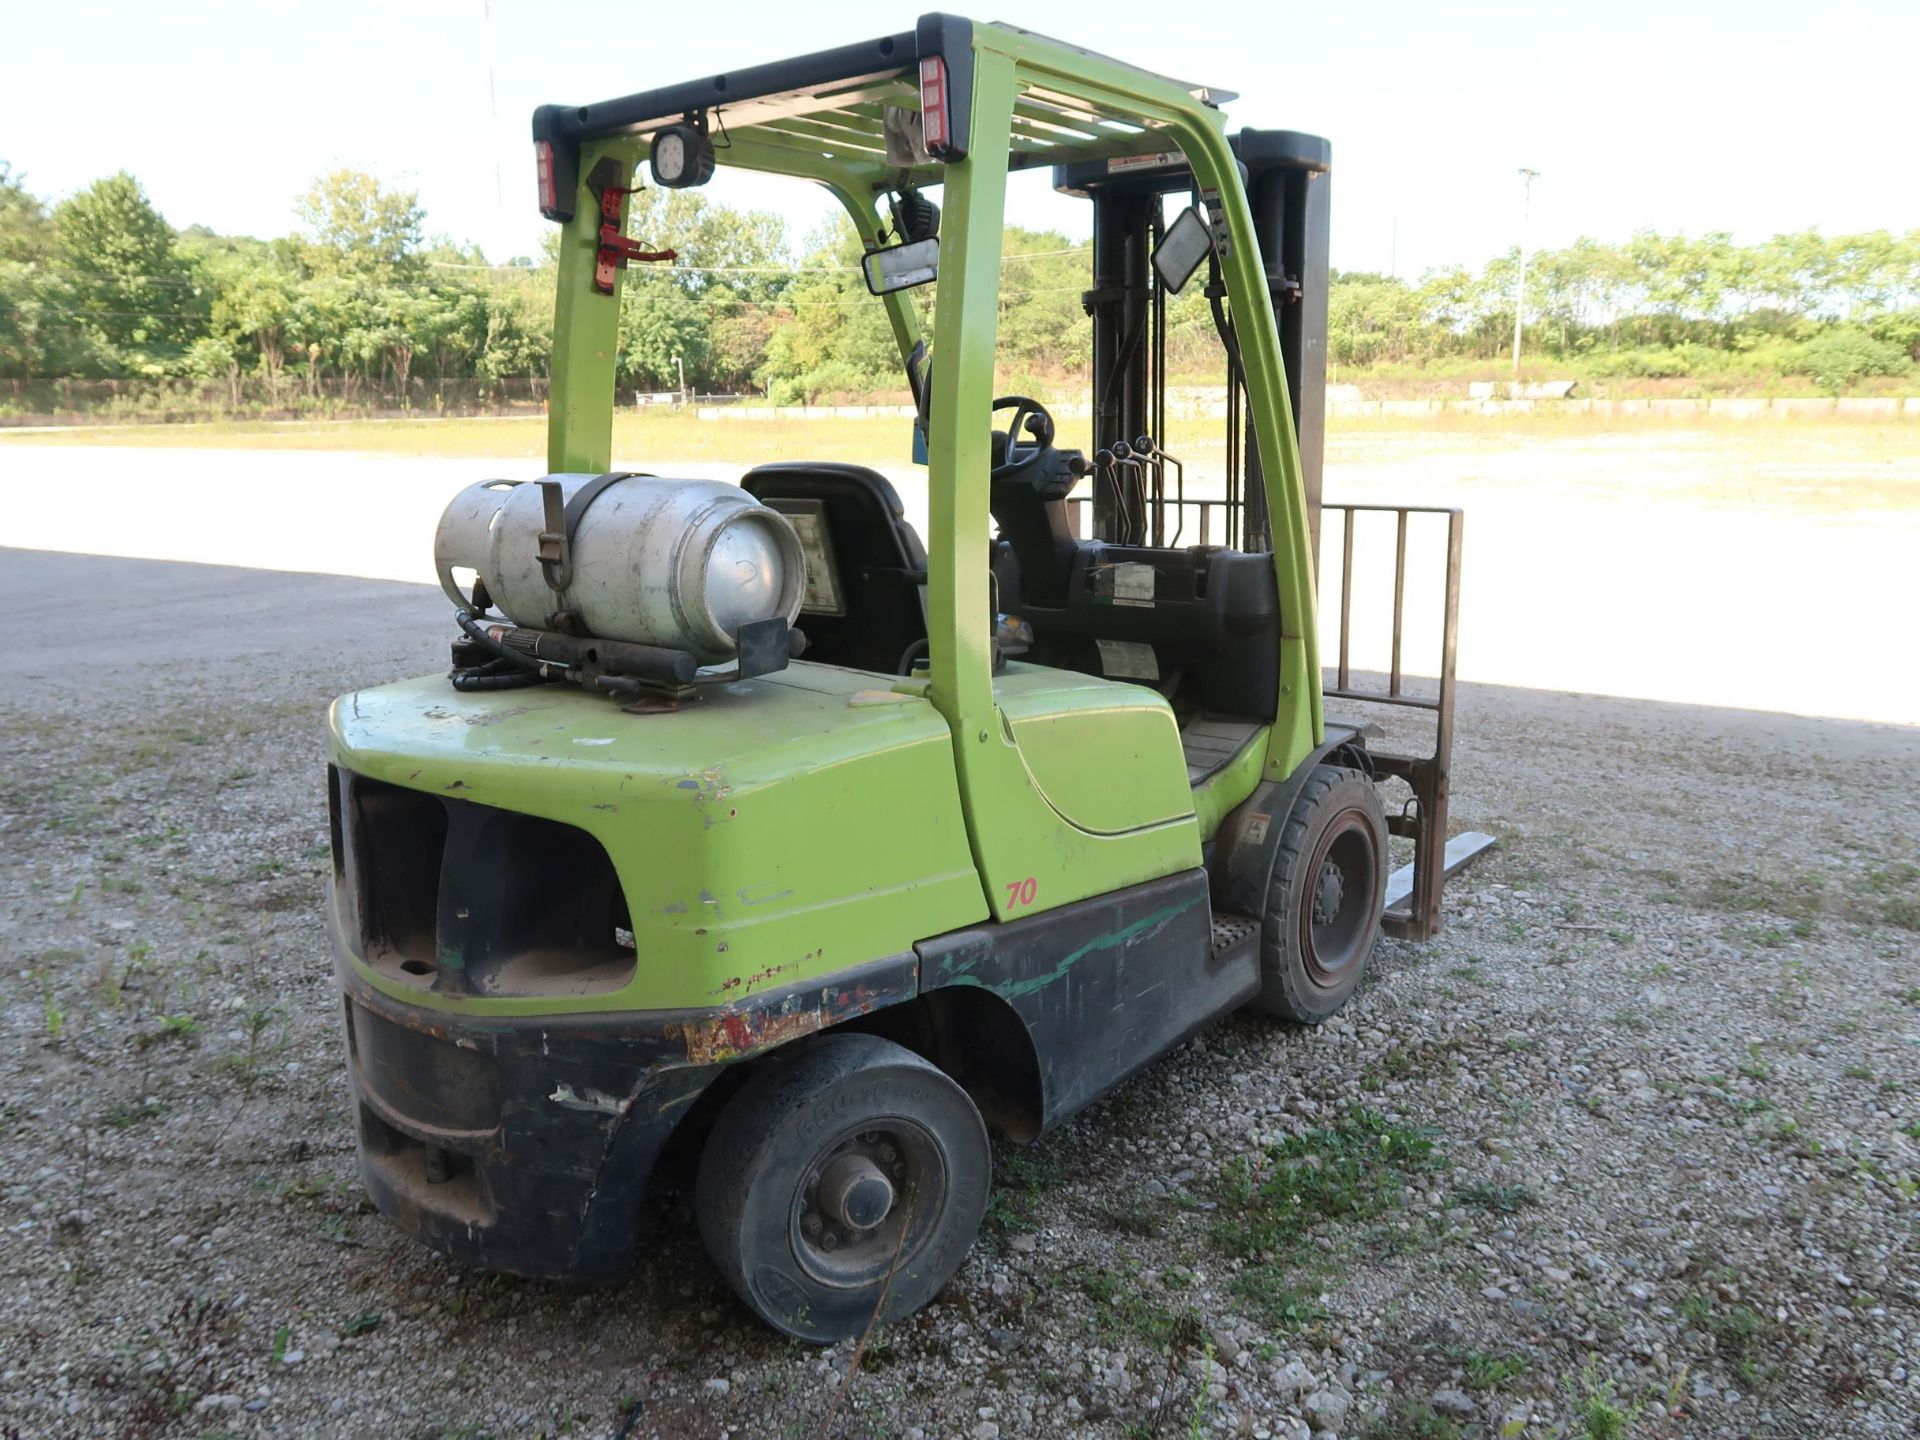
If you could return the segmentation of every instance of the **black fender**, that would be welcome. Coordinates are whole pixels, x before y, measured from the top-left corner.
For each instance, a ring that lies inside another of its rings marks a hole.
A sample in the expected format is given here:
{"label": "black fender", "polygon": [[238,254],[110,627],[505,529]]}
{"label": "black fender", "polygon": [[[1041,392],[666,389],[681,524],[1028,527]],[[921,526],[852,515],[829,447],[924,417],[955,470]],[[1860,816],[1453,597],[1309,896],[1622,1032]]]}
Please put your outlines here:
{"label": "black fender", "polygon": [[1285,825],[1303,785],[1317,766],[1330,760],[1373,774],[1373,765],[1359,727],[1326,726],[1324,741],[1285,780],[1260,782],[1250,796],[1225,817],[1214,839],[1208,860],[1215,912],[1257,917],[1264,913],[1265,900]]}

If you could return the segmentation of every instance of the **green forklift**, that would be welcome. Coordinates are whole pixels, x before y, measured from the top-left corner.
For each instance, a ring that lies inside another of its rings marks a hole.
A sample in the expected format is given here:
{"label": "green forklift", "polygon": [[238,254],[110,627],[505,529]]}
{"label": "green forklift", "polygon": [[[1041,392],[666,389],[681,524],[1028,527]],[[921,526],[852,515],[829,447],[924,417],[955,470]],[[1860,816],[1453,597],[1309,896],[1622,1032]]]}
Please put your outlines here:
{"label": "green forklift", "polygon": [[[1345,506],[1337,683],[1323,689],[1316,604],[1330,169],[1326,142],[1300,133],[1225,129],[1223,95],[1008,26],[929,14],[909,32],[595,104],[541,107],[533,121],[540,210],[560,228],[547,476],[478,482],[448,506],[434,548],[456,625],[451,672],[343,695],[330,709],[331,930],[344,1008],[363,1183],[396,1225],[448,1256],[524,1276],[602,1280],[631,1268],[655,1174],[688,1175],[700,1233],[724,1279],[764,1321],[803,1341],[830,1343],[928,1304],[964,1262],[989,1201],[992,1132],[1031,1143],[1230,1010],[1317,1025],[1353,995],[1378,934],[1432,936],[1445,879],[1486,837],[1445,841],[1461,517],[1436,511],[1447,545],[1438,695],[1402,681],[1401,620],[1413,508],[1387,512],[1397,531],[1391,675],[1363,688],[1348,662],[1356,510]],[[925,547],[885,476],[832,458],[762,465],[733,484],[612,469],[619,289],[628,266],[673,260],[625,233],[635,189],[703,185],[720,165],[824,186],[859,229],[868,291],[891,323],[928,492]],[[1061,443],[1056,417],[1036,397],[993,394],[1003,225],[1009,176],[1036,168],[1093,208],[1091,453]],[[1224,465],[1183,464],[1169,439],[1168,304],[1188,285],[1203,285],[1225,372]],[[1373,727],[1327,721],[1322,694],[1428,711],[1431,753],[1382,754]]]}

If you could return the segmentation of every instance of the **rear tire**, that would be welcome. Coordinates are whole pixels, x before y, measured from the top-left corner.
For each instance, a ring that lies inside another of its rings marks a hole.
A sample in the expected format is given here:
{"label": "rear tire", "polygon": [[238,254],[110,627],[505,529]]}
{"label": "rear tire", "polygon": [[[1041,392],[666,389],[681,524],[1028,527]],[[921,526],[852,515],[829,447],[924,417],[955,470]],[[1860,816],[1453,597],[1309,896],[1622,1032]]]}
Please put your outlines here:
{"label": "rear tire", "polygon": [[902,1319],[933,1299],[966,1259],[984,1215],[992,1173],[986,1128],[973,1102],[953,1080],[916,1054],[878,1036],[829,1034],[804,1044],[789,1058],[751,1077],[728,1103],[704,1147],[695,1188],[700,1231],[715,1264],[734,1291],[768,1324],[799,1340],[824,1344],[858,1336],[872,1323]]}
{"label": "rear tire", "polygon": [[1252,1005],[1266,1014],[1298,1023],[1318,1025],[1339,1012],[1357,988],[1379,930],[1387,873],[1387,831],[1384,805],[1372,780],[1357,770],[1319,764],[1306,781],[1287,820],[1268,888],[1262,930],[1262,988]]}

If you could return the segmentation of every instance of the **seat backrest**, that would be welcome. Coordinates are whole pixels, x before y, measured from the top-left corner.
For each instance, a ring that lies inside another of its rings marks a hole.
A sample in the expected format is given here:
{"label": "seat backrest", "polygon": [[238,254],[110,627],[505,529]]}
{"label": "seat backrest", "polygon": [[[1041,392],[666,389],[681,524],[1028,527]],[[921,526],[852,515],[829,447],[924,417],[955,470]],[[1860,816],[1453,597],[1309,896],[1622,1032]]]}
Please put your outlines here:
{"label": "seat backrest", "polygon": [[1035,634],[1028,661],[1164,687],[1175,681],[1200,709],[1221,716],[1263,720],[1274,719],[1281,631],[1275,572],[1271,555],[1238,552],[1218,547],[1158,548],[1079,542],[1074,550],[1063,605],[1023,603],[1021,612]]}
{"label": "seat backrest", "polygon": [[761,502],[789,516],[800,534],[811,573],[828,566],[829,575],[812,574],[808,597],[798,623],[808,641],[804,659],[895,674],[909,649],[927,638],[925,611],[926,553],[893,485],[881,474],[865,467],[833,462],[782,462],[756,467],[743,478],[742,487]]}

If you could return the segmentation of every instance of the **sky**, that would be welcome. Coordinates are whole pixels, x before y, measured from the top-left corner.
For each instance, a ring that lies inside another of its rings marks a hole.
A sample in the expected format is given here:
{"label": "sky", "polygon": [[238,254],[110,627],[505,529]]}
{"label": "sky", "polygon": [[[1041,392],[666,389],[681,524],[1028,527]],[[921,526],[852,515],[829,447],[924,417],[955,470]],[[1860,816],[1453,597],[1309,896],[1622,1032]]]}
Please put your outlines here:
{"label": "sky", "polygon": [[[1827,232],[1920,228],[1920,171],[1910,146],[1914,73],[1920,58],[1920,2],[1883,0],[1791,5],[1768,0],[1618,0],[1608,4],[1505,0],[1188,6],[1097,0],[1029,0],[1015,8],[977,10],[1181,78],[1239,92],[1229,122],[1318,132],[1333,141],[1333,264],[1416,277],[1432,267],[1479,263],[1512,247],[1522,226],[1521,166],[1537,170],[1527,228],[1530,247],[1624,238],[1635,230],[1730,231],[1741,242],[1812,226]],[[121,167],[137,175],[171,223],[267,236],[291,229],[293,200],[319,172],[349,166],[419,192],[431,232],[480,243],[495,261],[536,252],[544,226],[536,211],[528,116],[538,102],[585,103],[911,27],[920,7],[891,2],[844,8],[764,0],[690,6],[586,0],[62,0],[0,0],[10,65],[0,89],[0,153],[39,195],[55,199]],[[721,174],[714,198],[779,209],[802,231],[827,212],[809,186]],[[1089,213],[1028,175],[1010,192],[1009,219],[1086,234]]]}

